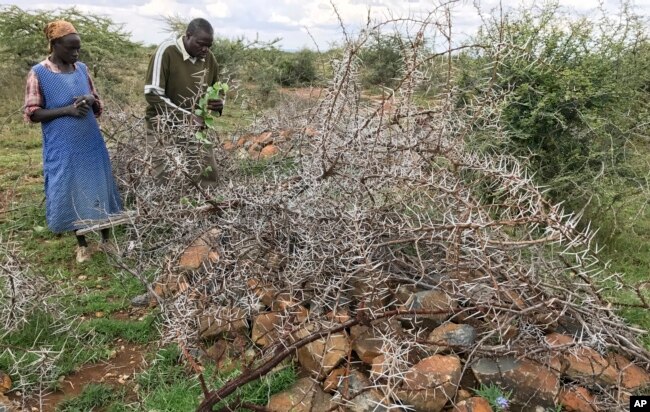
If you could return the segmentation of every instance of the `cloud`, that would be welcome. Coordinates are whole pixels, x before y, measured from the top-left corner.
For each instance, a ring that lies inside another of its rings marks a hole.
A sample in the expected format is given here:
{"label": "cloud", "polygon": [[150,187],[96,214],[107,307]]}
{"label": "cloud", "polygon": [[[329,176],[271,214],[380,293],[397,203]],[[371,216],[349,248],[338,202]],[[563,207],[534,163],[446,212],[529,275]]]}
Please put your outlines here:
{"label": "cloud", "polygon": [[209,16],[217,18],[229,18],[233,17],[231,10],[229,6],[226,2],[219,1],[219,2],[210,3],[206,4],[205,8],[208,12]]}
{"label": "cloud", "polygon": [[[161,16],[177,15],[187,18],[204,17],[211,21],[218,35],[228,37],[243,36],[251,40],[257,36],[266,41],[282,36],[282,46],[287,49],[297,49],[304,46],[315,47],[307,31],[315,38],[320,48],[325,50],[333,41],[340,41],[343,37],[337,15],[329,0],[241,0],[234,2],[223,0],[37,0],[27,6],[26,0],[4,0],[4,4],[15,4],[24,9],[40,9],[51,10],[76,6],[82,11],[107,16],[130,32],[134,40],[156,45],[168,36]],[[434,9],[436,3],[429,0],[331,0],[349,33],[355,33],[365,24],[369,10],[372,19],[384,20],[388,17],[418,16]],[[474,0],[462,0],[452,6],[453,28],[457,38],[473,33],[481,22],[474,6]],[[561,5],[569,7],[578,12],[585,12],[598,6],[598,0],[559,0]],[[650,16],[650,0],[633,0],[637,13]],[[480,2],[481,9],[486,13],[499,4],[499,0],[475,0]],[[541,4],[541,0],[519,0],[506,3],[515,7],[522,5]],[[620,0],[603,0],[607,10],[618,10]],[[404,32],[406,27],[396,27]]]}

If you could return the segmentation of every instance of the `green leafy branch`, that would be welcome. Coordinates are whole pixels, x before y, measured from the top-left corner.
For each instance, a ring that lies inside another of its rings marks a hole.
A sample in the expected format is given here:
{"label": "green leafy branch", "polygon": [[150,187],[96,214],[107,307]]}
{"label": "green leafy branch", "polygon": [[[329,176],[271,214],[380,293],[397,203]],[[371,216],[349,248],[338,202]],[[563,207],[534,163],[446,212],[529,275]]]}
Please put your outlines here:
{"label": "green leafy branch", "polygon": [[[208,87],[204,95],[199,99],[197,108],[194,113],[198,116],[202,118],[205,125],[208,129],[216,130],[216,120],[208,106],[208,101],[224,98],[229,89],[228,83],[217,82],[213,85]],[[197,131],[195,136],[202,144],[212,144],[207,138],[204,131]]]}

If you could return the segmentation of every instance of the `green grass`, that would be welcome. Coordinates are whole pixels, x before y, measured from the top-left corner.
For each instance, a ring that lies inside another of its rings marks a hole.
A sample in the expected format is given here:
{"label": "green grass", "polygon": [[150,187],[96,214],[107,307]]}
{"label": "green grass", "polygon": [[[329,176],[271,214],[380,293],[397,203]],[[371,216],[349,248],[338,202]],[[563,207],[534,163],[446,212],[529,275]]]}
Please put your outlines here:
{"label": "green grass", "polygon": [[[147,371],[138,375],[136,379],[140,392],[139,397],[142,401],[145,410],[153,410],[169,412],[195,410],[203,398],[199,381],[196,375],[188,374],[186,367],[179,362],[180,352],[176,346],[169,346],[160,350]],[[286,389],[298,378],[294,367],[286,367],[240,388],[217,407],[223,406],[237,398],[243,401],[263,405],[267,403],[270,396]],[[228,373],[218,372],[213,365],[208,365],[204,373],[207,385],[211,389],[221,387],[224,383],[240,374],[240,370],[236,369]]]}
{"label": "green grass", "polygon": [[86,386],[81,394],[77,397],[65,400],[56,408],[57,412],[86,412],[94,410],[103,410],[116,412],[122,410],[127,410],[123,403],[126,392],[124,388],[117,388],[102,384],[95,384],[93,383]]}

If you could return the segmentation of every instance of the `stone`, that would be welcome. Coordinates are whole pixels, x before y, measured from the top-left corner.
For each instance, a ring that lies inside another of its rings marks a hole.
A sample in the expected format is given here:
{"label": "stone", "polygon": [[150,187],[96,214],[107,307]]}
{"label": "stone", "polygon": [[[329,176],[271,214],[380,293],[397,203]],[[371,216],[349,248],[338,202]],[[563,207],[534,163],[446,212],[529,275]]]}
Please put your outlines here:
{"label": "stone", "polygon": [[427,341],[438,346],[455,346],[463,348],[471,346],[474,344],[477,334],[475,328],[466,324],[457,324],[449,322],[442,325],[433,330],[429,335]]}
{"label": "stone", "polygon": [[351,370],[349,375],[342,380],[340,387],[340,392],[344,393],[346,386],[348,391],[347,398],[350,399],[351,404],[346,404],[346,411],[353,412],[398,412],[402,409],[386,407],[393,402],[376,389],[372,389],[374,386],[366,376],[361,372],[357,370]]}
{"label": "stone", "polygon": [[486,386],[495,385],[505,391],[512,391],[513,401],[529,409],[536,406],[553,408],[560,389],[559,377],[549,369],[535,362],[528,360],[517,360],[513,357],[500,357],[494,359],[484,358],[474,362],[471,366],[472,371],[478,381]]}
{"label": "stone", "polygon": [[393,294],[396,302],[400,305],[404,305],[408,301],[410,297],[418,291],[415,285],[406,284],[402,284],[398,286]]}
{"label": "stone", "polygon": [[352,348],[360,359],[365,363],[371,365],[376,357],[382,354],[382,339],[376,335],[371,327],[360,325],[354,325],[351,329]]}
{"label": "stone", "polygon": [[272,310],[278,312],[285,312],[289,317],[293,317],[292,321],[294,322],[301,323],[307,320],[309,316],[309,311],[305,307],[301,305],[286,294],[280,294],[278,297],[277,295],[271,305]]}
{"label": "stone", "polygon": [[279,148],[275,145],[271,144],[266,146],[260,151],[259,156],[260,159],[267,159],[272,157],[280,153],[280,152]]}
{"label": "stone", "polygon": [[277,292],[271,285],[265,284],[255,279],[249,279],[247,282],[248,287],[252,290],[262,303],[268,307],[272,307],[273,299]]}
{"label": "stone", "polygon": [[415,319],[427,319],[432,321],[437,324],[444,322],[458,307],[458,302],[456,301],[443,291],[437,290],[428,290],[413,294],[405,304],[399,308],[405,310],[430,311],[434,312],[441,311],[444,313],[423,314],[408,318]]}
{"label": "stone", "polygon": [[0,372],[0,394],[3,394],[11,390],[12,386],[12,381],[9,375],[3,371],[1,369]]}
{"label": "stone", "polygon": [[307,126],[304,131],[304,134],[308,137],[314,137],[318,135],[319,133],[315,128],[308,126]]}
{"label": "stone", "polygon": [[650,394],[650,376],[647,371],[631,362],[623,356],[618,354],[612,354],[609,358],[613,360],[615,366],[620,372],[620,376],[621,386],[628,390],[633,392],[639,389],[648,387],[648,391]]}
{"label": "stone", "polygon": [[20,410],[16,404],[3,394],[0,394],[0,412],[19,412]]}
{"label": "stone", "polygon": [[461,389],[463,388],[459,389],[456,395],[456,398],[457,402],[461,402],[469,399],[473,396],[471,392],[465,389]]}
{"label": "stone", "polygon": [[139,295],[131,299],[131,304],[132,306],[141,307],[146,307],[150,305],[151,298],[148,292],[143,294]]}
{"label": "stone", "polygon": [[[335,333],[314,341],[302,347],[297,350],[297,357],[300,364],[303,368],[319,379],[323,379],[344,359],[349,355],[351,349],[348,337],[344,331],[339,333]],[[299,330],[295,335],[295,339],[301,339],[310,335],[315,329],[314,324],[310,324]]]}
{"label": "stone", "polygon": [[180,257],[177,264],[178,269],[182,271],[188,271],[200,269],[204,262],[208,260],[211,248],[204,238],[200,236],[193,241],[183,252]]}
{"label": "stone", "polygon": [[348,322],[351,318],[347,309],[339,309],[338,311],[334,312],[335,311],[330,311],[326,314],[326,318],[330,321],[342,324]]}
{"label": "stone", "polygon": [[382,354],[376,357],[372,360],[370,373],[370,377],[374,380],[378,379],[386,374],[387,368],[385,362],[385,355]]}
{"label": "stone", "polygon": [[563,388],[560,392],[558,401],[562,406],[564,411],[569,412],[597,412],[598,410],[595,406],[595,398],[587,389],[583,387],[574,386],[569,388]]}
{"label": "stone", "polygon": [[265,347],[270,345],[278,339],[278,334],[276,327],[280,325],[282,320],[280,315],[274,312],[266,312],[268,313],[263,313],[255,317],[253,324],[251,338],[255,344]]}
{"label": "stone", "polygon": [[312,407],[311,412],[344,412],[344,409],[334,401],[334,397],[330,394],[323,391],[317,384],[314,390],[314,395],[312,401]]}
{"label": "stone", "polygon": [[293,386],[287,390],[272,396],[269,400],[267,407],[270,411],[277,412],[311,412],[312,410],[314,394],[315,389],[318,385],[308,378],[300,378]]}
{"label": "stone", "polygon": [[452,412],[494,412],[487,400],[481,397],[472,397],[470,398],[459,402],[452,410]]}
{"label": "stone", "polygon": [[346,377],[347,370],[344,368],[338,368],[331,371],[323,383],[323,389],[325,392],[332,393],[338,390],[340,382]]}
{"label": "stone", "polygon": [[455,356],[434,355],[421,361],[415,365],[404,374],[404,381],[401,388],[396,391],[398,398],[406,405],[411,405],[417,410],[440,412],[454,395],[461,377],[462,370],[460,359]]}
{"label": "stone", "polygon": [[[566,363],[564,374],[573,379],[588,379],[604,385],[616,385],[618,381],[618,377],[619,373],[613,361],[604,357],[593,349],[585,346],[577,346],[569,348],[565,348],[562,352],[558,352],[556,356]],[[553,333],[545,337],[547,344],[552,348],[556,348],[574,344],[574,339],[570,336]]]}
{"label": "stone", "polygon": [[371,278],[363,279],[355,279],[350,283],[352,284],[351,297],[353,301],[359,301],[357,312],[363,311],[383,311],[389,304],[392,296],[389,289],[383,281],[373,282]]}
{"label": "stone", "polygon": [[260,146],[264,146],[273,143],[272,132],[268,131],[260,134],[254,137],[253,136],[252,142],[255,144],[259,144]]}
{"label": "stone", "polygon": [[236,144],[231,141],[227,141],[223,143],[222,146],[225,151],[231,151],[235,149],[236,148]]}
{"label": "stone", "polygon": [[247,312],[240,308],[234,308],[222,307],[216,309],[215,313],[209,313],[203,312],[198,318],[199,337],[204,340],[211,339],[228,332],[241,333],[247,333],[248,327]]}

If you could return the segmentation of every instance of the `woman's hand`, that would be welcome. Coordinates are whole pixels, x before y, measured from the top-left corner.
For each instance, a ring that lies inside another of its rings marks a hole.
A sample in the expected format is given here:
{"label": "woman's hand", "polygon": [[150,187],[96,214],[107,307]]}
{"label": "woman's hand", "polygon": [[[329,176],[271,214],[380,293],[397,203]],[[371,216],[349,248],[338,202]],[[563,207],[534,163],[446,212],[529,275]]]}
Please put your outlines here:
{"label": "woman's hand", "polygon": [[95,102],[95,98],[92,94],[85,95],[76,97],[74,102],[72,106],[70,106],[70,115],[77,117],[84,117],[89,111],[92,107]]}

